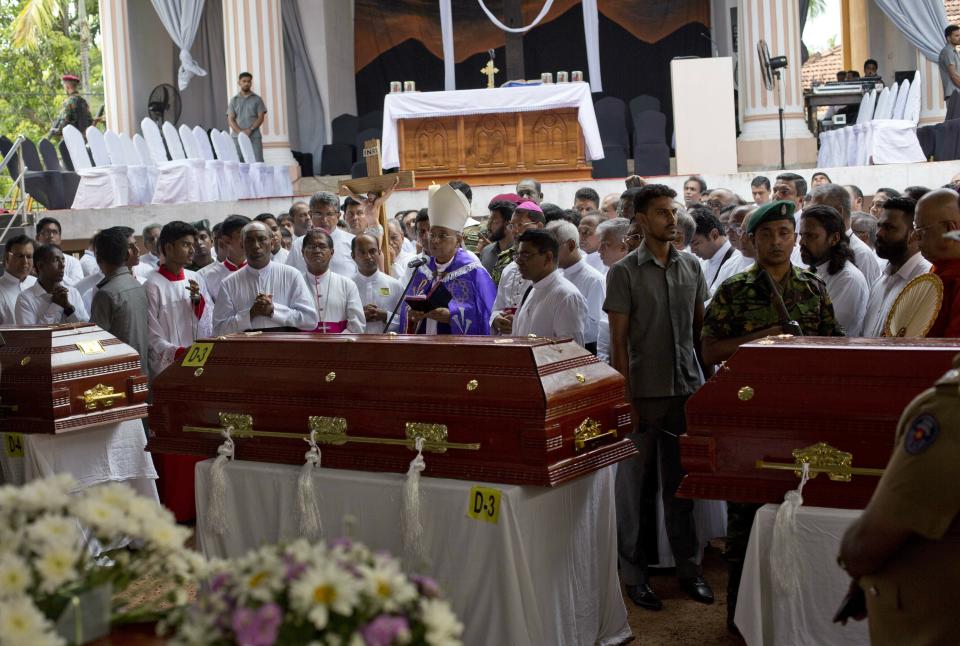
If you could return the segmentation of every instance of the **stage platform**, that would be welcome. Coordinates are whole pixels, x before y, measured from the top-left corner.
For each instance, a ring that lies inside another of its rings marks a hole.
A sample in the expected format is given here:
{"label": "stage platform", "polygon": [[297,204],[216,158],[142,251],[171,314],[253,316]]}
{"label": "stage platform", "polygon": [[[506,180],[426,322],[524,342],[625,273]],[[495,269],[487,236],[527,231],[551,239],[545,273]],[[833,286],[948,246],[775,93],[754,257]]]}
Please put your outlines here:
{"label": "stage platform", "polygon": [[[299,195],[287,198],[274,198],[219,202],[95,209],[37,212],[35,219],[50,214],[62,222],[65,247],[72,251],[82,250],[93,233],[104,227],[122,224],[139,231],[149,223],[163,224],[175,220],[194,221],[206,218],[213,225],[234,212],[252,217],[263,212],[280,213],[287,210],[294,201],[307,199],[314,190],[334,190],[340,177],[329,176],[301,180],[297,187]],[[809,180],[814,172],[824,171],[837,183],[858,185],[867,197],[880,187],[904,188],[911,185],[921,185],[934,188],[944,185],[960,172],[960,161],[949,161],[894,165],[792,170]],[[591,186],[602,196],[625,190],[622,178],[597,180],[543,183],[544,201],[571,208],[575,191],[582,186]],[[750,181],[757,175],[765,175],[773,182],[779,170],[768,170],[720,175],[703,175],[709,188],[729,188],[747,200],[751,199]],[[425,207],[427,203],[427,189],[396,190],[388,202],[388,211],[391,216],[398,211]],[[473,186],[473,202],[475,215],[486,216],[486,204],[497,194],[514,191],[514,185]],[[686,176],[646,177],[648,182],[666,184],[682,195],[682,186]]]}

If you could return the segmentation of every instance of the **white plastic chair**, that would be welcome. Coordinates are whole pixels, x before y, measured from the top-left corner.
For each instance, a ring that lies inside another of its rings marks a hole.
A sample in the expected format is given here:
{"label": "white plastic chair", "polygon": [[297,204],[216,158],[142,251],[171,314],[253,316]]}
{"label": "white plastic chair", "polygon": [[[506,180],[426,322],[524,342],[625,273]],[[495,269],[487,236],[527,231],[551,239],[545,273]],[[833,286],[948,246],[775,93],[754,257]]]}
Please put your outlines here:
{"label": "white plastic chair", "polygon": [[231,176],[235,168],[237,184],[235,190],[236,199],[244,199],[256,196],[252,189],[249,178],[250,174],[249,164],[240,162],[235,143],[230,136],[214,128],[211,132],[211,139],[217,158],[224,162],[227,174]]}
{"label": "white plastic chair", "polygon": [[115,166],[122,166],[126,168],[129,187],[130,205],[141,205],[149,202],[152,197],[152,193],[149,189],[149,181],[146,167],[132,160],[128,160],[121,138],[117,133],[107,130],[103,136],[110,159],[111,164]]}
{"label": "white plastic chair", "polygon": [[243,161],[249,165],[250,169],[250,179],[255,188],[257,197],[271,197],[275,195],[274,184],[274,174],[272,168],[270,168],[263,162],[257,161],[249,136],[242,132],[238,134],[237,140]]}
{"label": "white plastic chair", "polygon": [[[203,161],[180,159],[167,160],[163,137],[157,124],[149,118],[144,118],[141,122],[141,129],[148,149],[158,169],[158,174],[152,203],[171,203],[200,202],[205,200],[204,183],[206,179]],[[177,135],[175,145],[171,137],[170,148],[179,148],[179,153],[184,154]]]}
{"label": "white plastic chair", "polygon": [[216,163],[206,160],[201,153],[199,146],[190,127],[184,124],[179,127],[179,136],[185,151],[187,159],[202,162],[204,166],[207,179],[204,186],[206,201],[219,201],[221,199],[221,180]]}
{"label": "white plastic chair", "polygon": [[[129,186],[125,166],[116,167],[109,165],[109,156],[107,156],[107,166],[94,166],[90,161],[82,133],[72,125],[66,125],[63,131],[63,137],[80,180],[72,205],[72,209],[101,208],[109,208],[129,204]],[[103,151],[107,150],[104,143]]]}

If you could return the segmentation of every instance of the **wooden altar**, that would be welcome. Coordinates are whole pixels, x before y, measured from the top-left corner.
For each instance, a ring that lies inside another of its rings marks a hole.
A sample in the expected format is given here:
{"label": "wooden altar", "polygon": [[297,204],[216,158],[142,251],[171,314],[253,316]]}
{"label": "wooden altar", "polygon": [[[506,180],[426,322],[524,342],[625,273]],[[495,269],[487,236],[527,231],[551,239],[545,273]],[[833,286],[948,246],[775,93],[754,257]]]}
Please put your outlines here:
{"label": "wooden altar", "polygon": [[418,188],[459,178],[474,185],[514,183],[526,177],[535,177],[542,182],[591,179],[591,168],[585,160],[584,140],[576,108],[560,108],[551,110],[404,119],[397,121],[401,169],[414,171]]}

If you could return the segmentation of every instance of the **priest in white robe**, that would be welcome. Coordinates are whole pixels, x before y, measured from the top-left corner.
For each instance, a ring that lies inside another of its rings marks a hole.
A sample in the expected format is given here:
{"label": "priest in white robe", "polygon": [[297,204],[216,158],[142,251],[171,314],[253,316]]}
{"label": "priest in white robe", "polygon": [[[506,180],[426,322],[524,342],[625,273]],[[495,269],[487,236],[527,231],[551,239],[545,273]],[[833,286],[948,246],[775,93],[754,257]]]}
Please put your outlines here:
{"label": "priest in white robe", "polygon": [[245,216],[239,215],[230,215],[220,224],[220,248],[223,252],[222,261],[212,263],[201,269],[198,273],[203,279],[209,294],[214,302],[218,299],[222,282],[230,275],[244,267],[246,263],[242,230],[251,220]]}
{"label": "priest in white robe", "polygon": [[64,255],[58,246],[51,244],[46,244],[37,248],[33,255],[38,277],[37,281],[33,286],[21,292],[15,304],[15,320],[17,325],[44,325],[81,322],[90,320],[78,291],[71,286],[64,284],[65,264]]}
{"label": "priest in white robe", "polygon": [[346,333],[359,334],[364,332],[366,323],[357,285],[351,279],[331,271],[332,259],[336,254],[331,236],[322,229],[312,229],[307,231],[303,237],[303,249],[306,266],[303,276],[308,289],[312,294],[318,318],[315,331],[319,333]]}
{"label": "priest in white robe", "polygon": [[159,237],[158,246],[163,259],[157,271],[150,274],[145,285],[148,303],[148,330],[149,368],[151,376],[158,374],[181,357],[196,339],[210,337],[213,331],[212,321],[213,305],[201,278],[194,272],[185,268],[192,260],[196,237],[196,229],[186,222],[173,221],[163,227]]}
{"label": "priest in white robe", "polygon": [[33,240],[25,235],[19,235],[8,240],[5,245],[4,266],[4,272],[0,277],[0,325],[15,325],[15,309],[17,300],[22,292],[32,287],[36,282],[36,278],[32,275],[35,244]]}
{"label": "priest in white robe", "polygon": [[224,280],[214,307],[214,336],[259,329],[296,329],[306,331],[315,329],[318,321],[313,299],[301,274],[292,267],[271,262],[271,235],[266,226],[259,222],[251,222],[241,230],[247,264]]}
{"label": "priest in white robe", "polygon": [[[606,277],[588,264],[585,257],[579,247],[579,233],[577,227],[570,222],[563,220],[550,223],[547,228],[557,237],[559,248],[557,263],[563,276],[576,287],[585,300],[587,310],[584,322],[584,347],[595,355],[598,353],[599,328],[603,315],[602,305],[605,298]],[[629,221],[623,218],[616,218],[602,222],[598,230],[599,234],[604,226],[622,221],[629,228]],[[601,255],[603,252],[603,241],[607,235],[615,237],[620,229],[618,225],[613,232],[605,235],[601,233]]]}
{"label": "priest in white robe", "polygon": [[[353,239],[353,259],[357,266],[358,271],[353,278],[359,293],[366,324],[364,332],[370,334],[380,334],[385,332],[398,330],[398,317],[394,316],[387,330],[386,325],[403,295],[403,285],[396,279],[379,270],[382,255],[377,239],[369,234],[360,234]],[[396,221],[391,221],[391,226]]]}
{"label": "priest in white robe", "polygon": [[525,337],[531,335],[553,338],[571,337],[579,345],[584,346],[584,322],[587,317],[586,301],[575,286],[563,276],[563,272],[556,266],[559,247],[556,236],[550,231],[530,230],[522,233],[518,238],[519,244],[515,262],[522,276],[533,283],[533,288],[514,316],[512,336]]}
{"label": "priest in white robe", "polygon": [[402,233],[402,229],[398,220],[394,219],[388,222],[388,243],[391,249],[393,261],[392,265],[389,269],[389,274],[394,278],[401,282],[402,285],[406,285],[413,273],[414,269],[409,267],[409,263],[417,257],[415,250],[411,251],[408,250],[405,243],[409,242]]}
{"label": "priest in white robe", "polygon": [[[354,236],[337,226],[340,217],[339,198],[332,193],[323,191],[313,194],[310,199],[310,214],[312,219],[313,227],[322,229],[330,236],[334,243],[334,252],[329,269],[337,274],[350,278],[356,273],[356,266],[351,258],[351,242]],[[286,263],[303,273],[307,270],[303,250],[304,236],[300,236],[293,241]]]}

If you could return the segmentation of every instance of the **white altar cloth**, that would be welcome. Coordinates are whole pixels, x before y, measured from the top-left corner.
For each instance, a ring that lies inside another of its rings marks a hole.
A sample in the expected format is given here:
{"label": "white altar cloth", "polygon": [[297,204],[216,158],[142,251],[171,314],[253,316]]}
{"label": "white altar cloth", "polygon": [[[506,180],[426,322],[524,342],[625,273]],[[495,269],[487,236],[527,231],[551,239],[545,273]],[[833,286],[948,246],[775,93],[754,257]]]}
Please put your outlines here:
{"label": "white altar cloth", "polygon": [[578,121],[584,137],[586,157],[591,160],[603,159],[604,155],[589,84],[578,82],[516,87],[429,92],[390,93],[385,96],[382,132],[382,164],[384,168],[400,167],[397,120],[402,119],[440,117],[481,114],[538,111],[565,108],[578,108]]}
{"label": "white altar cloth", "polygon": [[767,504],[758,511],[750,535],[739,592],[735,621],[748,646],[820,646],[826,644],[833,646],[870,645],[867,621],[849,621],[845,627],[831,621],[848,590],[850,578],[837,564],[836,560],[844,532],[861,514],[862,510],[810,507],[800,507],[796,515],[800,553],[800,587],[793,595],[785,595],[775,587],[770,559],[774,522],[779,505]]}
{"label": "white altar cloth", "polygon": [[[421,499],[429,574],[438,580],[465,626],[463,642],[470,645],[566,646],[619,644],[631,635],[617,573],[614,465],[555,488],[493,484],[428,477],[421,480]],[[298,466],[234,460],[226,468],[228,526],[224,536],[211,535],[205,523],[213,459],[196,465],[197,534],[200,548],[207,557],[234,557],[258,546],[295,538],[298,526],[295,508]],[[375,550],[384,549],[401,556],[400,510],[403,475],[322,468],[317,479],[324,536],[329,539],[344,535],[345,519],[349,517],[351,536]],[[497,524],[471,519],[466,514],[474,485],[497,488],[502,494]],[[430,454],[425,456],[429,472]]]}

